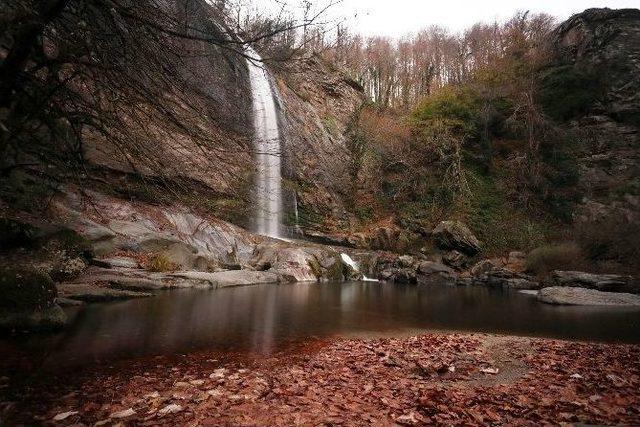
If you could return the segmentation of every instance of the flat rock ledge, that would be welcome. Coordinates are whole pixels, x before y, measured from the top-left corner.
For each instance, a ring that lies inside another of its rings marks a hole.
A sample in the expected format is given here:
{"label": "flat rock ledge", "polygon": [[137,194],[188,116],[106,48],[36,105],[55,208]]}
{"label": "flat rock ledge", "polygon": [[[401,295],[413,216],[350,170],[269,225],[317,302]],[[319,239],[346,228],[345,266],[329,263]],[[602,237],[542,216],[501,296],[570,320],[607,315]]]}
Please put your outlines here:
{"label": "flat rock ledge", "polygon": [[279,275],[275,273],[266,271],[236,270],[228,270],[230,271],[212,272],[204,272],[192,271],[178,272],[171,274],[171,276],[193,282],[197,282],[206,284],[213,288],[220,288],[238,286],[245,286],[263,284],[274,284],[279,282]]}
{"label": "flat rock ledge", "polygon": [[548,287],[540,290],[537,297],[539,301],[549,304],[560,305],[602,306],[613,306],[636,307],[640,310],[640,295],[624,293],[606,292],[590,289],[575,287]]}
{"label": "flat rock ledge", "polygon": [[153,296],[151,293],[114,289],[96,284],[84,283],[64,283],[57,286],[59,295],[65,303],[69,300],[76,300],[86,302],[106,302]]}

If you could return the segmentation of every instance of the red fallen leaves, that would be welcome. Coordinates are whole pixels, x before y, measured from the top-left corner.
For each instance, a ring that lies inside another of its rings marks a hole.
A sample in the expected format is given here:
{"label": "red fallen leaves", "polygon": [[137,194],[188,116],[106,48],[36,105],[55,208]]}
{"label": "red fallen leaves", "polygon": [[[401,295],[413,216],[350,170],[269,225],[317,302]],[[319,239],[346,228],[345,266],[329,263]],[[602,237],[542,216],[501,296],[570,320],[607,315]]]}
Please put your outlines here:
{"label": "red fallen leaves", "polygon": [[[65,422],[89,424],[108,420],[110,414],[127,411],[126,421],[138,425],[328,425],[418,425],[435,424],[458,425],[537,425],[547,423],[640,424],[640,346],[612,344],[581,343],[475,334],[431,334],[406,339],[338,340],[327,343],[312,342],[308,348],[300,348],[264,359],[258,358],[221,364],[219,355],[190,355],[171,363],[155,359],[110,372],[91,371],[76,382],[56,388],[38,387],[24,391],[18,404],[2,417],[10,424],[35,422],[32,413],[41,421],[50,422],[56,414],[75,411]],[[480,371],[489,367],[497,369],[497,373],[488,375]],[[164,410],[172,405],[180,406],[180,412]]]}

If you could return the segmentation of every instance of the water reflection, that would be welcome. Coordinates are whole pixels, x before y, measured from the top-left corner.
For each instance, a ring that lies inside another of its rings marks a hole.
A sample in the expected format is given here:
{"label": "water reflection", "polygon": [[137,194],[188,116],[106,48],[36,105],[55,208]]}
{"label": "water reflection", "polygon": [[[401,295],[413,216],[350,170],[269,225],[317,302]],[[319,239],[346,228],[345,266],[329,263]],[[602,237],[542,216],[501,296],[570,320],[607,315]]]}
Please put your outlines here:
{"label": "water reflection", "polygon": [[109,304],[87,306],[72,313],[75,317],[71,326],[57,337],[14,344],[39,349],[47,345],[47,364],[55,366],[93,363],[107,359],[160,354],[183,353],[198,349],[232,349],[271,353],[286,341],[303,337],[412,328],[482,331],[581,339],[640,342],[640,312],[599,308],[549,306],[537,302],[534,297],[514,292],[478,287],[426,286],[421,287],[376,283],[299,284],[232,288],[213,291],[176,291],[164,293],[152,298]]}

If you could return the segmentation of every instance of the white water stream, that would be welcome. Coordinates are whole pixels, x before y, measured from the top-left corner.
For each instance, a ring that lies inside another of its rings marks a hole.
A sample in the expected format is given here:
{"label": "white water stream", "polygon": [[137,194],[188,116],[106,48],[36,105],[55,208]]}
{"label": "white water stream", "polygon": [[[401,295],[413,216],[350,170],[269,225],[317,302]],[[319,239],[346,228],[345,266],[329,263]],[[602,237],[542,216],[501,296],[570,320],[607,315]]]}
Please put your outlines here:
{"label": "white water stream", "polygon": [[266,68],[262,65],[260,56],[249,46],[246,50],[247,55],[255,60],[247,60],[252,94],[256,158],[255,198],[256,208],[255,216],[257,233],[276,238],[281,238],[282,209],[281,166],[281,157],[280,138],[277,113],[274,96]]}
{"label": "white water stream", "polygon": [[[343,262],[348,265],[355,271],[361,273],[359,266],[350,256],[344,253],[341,253],[341,257]],[[377,280],[369,278],[365,275],[363,273],[363,277],[362,280],[364,281],[377,282]]]}

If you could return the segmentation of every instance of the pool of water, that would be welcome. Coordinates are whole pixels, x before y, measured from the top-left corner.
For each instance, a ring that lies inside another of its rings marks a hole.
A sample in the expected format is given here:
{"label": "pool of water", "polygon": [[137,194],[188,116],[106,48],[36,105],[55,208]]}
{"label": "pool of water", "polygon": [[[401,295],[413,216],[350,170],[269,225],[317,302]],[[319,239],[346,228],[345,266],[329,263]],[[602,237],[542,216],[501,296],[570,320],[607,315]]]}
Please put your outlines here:
{"label": "pool of water", "polygon": [[353,335],[400,331],[408,329],[425,330],[477,331],[583,340],[640,342],[640,310],[585,307],[553,306],[540,303],[533,296],[511,291],[481,287],[429,286],[410,286],[385,283],[355,283],[269,285],[211,290],[188,290],[164,292],[154,297],[115,303],[90,305],[68,312],[72,318],[71,325],[59,334],[4,341],[3,346],[42,355],[42,363],[51,366],[83,365],[115,359],[165,354],[177,354],[206,349],[248,351],[269,354],[298,339],[336,335]]}

